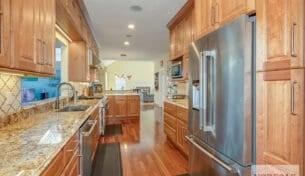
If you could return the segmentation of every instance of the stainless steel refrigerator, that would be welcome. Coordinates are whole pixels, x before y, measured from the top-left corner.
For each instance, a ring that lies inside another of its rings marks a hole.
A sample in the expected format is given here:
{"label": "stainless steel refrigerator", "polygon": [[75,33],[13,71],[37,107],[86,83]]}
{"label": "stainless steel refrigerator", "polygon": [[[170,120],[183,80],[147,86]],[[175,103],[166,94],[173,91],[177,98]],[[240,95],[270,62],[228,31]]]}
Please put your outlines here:
{"label": "stainless steel refrigerator", "polygon": [[244,15],[239,17],[234,21],[211,33],[199,40],[192,43],[190,47],[190,65],[189,112],[189,124],[190,136],[186,136],[190,143],[190,150],[189,163],[190,175],[195,176],[205,176],[250,175],[250,167],[255,161],[255,104],[255,17],[251,17]]}

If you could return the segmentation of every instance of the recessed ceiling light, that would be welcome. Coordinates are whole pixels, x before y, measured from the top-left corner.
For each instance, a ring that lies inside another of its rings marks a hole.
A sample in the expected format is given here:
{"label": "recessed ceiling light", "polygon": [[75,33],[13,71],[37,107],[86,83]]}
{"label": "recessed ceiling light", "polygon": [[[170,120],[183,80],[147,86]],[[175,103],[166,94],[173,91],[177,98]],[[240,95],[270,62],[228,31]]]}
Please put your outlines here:
{"label": "recessed ceiling light", "polygon": [[139,12],[143,10],[143,8],[142,7],[137,5],[132,5],[134,6],[130,6],[130,10],[135,12]]}
{"label": "recessed ceiling light", "polygon": [[130,42],[129,41],[125,41],[124,44],[124,45],[129,46],[130,44]]}
{"label": "recessed ceiling light", "polygon": [[128,56],[127,55],[123,53],[119,56],[124,57]]}
{"label": "recessed ceiling light", "polygon": [[133,24],[129,24],[128,27],[130,29],[135,29],[135,25]]}

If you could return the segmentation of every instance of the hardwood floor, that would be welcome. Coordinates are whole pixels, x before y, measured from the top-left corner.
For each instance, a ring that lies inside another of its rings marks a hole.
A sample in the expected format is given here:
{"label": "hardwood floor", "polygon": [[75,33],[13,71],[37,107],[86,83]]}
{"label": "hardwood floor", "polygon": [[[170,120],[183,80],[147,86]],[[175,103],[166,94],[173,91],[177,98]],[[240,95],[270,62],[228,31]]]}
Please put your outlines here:
{"label": "hardwood floor", "polygon": [[188,162],[186,158],[167,140],[163,130],[163,117],[161,108],[150,106],[152,107],[142,107],[140,120],[129,120],[122,122],[123,136],[107,137],[101,138],[101,143],[117,142],[121,142],[121,149],[123,169],[123,176],[169,176],[183,174],[187,173]]}

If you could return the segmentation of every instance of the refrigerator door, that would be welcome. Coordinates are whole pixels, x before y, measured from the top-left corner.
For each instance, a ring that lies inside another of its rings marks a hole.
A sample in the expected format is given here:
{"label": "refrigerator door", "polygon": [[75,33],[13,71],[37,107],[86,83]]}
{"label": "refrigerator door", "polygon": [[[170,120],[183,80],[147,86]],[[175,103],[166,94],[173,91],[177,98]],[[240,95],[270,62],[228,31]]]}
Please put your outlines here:
{"label": "refrigerator door", "polygon": [[189,136],[191,137],[187,137],[188,140],[191,145],[190,146],[190,156],[189,160],[190,166],[190,175],[193,176],[246,176],[250,176],[251,172],[251,171],[250,167],[243,167],[237,164],[233,161],[229,159],[224,157],[220,157],[220,156],[221,155],[211,148],[206,144],[199,141],[195,137]]}
{"label": "refrigerator door", "polygon": [[207,86],[212,90],[209,93],[210,98],[208,102],[211,105],[208,108],[208,120],[211,125],[208,137],[208,144],[213,149],[243,166],[249,166],[253,161],[252,151],[253,141],[253,117],[252,106],[254,98],[253,93],[253,63],[252,50],[253,44],[252,35],[253,24],[245,14],[233,22],[218,30],[212,33],[208,37],[208,53],[205,57],[211,60],[207,67],[213,74],[208,74],[210,82]]}
{"label": "refrigerator door", "polygon": [[200,116],[201,112],[203,111],[201,103],[202,103],[202,99],[201,82],[203,69],[202,66],[203,61],[202,60],[201,53],[202,51],[207,49],[207,38],[204,38],[191,44],[189,48],[190,52],[189,71],[189,78],[190,82],[189,87],[189,110],[190,108],[189,115],[189,130],[192,135],[196,136],[202,140],[203,142],[207,142],[207,134],[206,132],[202,130],[202,122]]}

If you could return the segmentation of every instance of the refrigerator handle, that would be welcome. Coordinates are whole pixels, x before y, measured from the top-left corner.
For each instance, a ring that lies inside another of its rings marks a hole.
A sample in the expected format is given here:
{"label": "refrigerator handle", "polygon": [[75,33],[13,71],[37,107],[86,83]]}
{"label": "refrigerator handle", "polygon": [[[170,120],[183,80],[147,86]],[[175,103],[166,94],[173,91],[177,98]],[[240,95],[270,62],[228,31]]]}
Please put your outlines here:
{"label": "refrigerator handle", "polygon": [[207,62],[206,52],[205,51],[201,53],[200,64],[199,72],[200,77],[199,86],[199,103],[200,125],[200,129],[204,131],[206,131],[206,117],[207,105],[206,107],[207,101],[207,64],[206,66]]}
{"label": "refrigerator handle", "polygon": [[[200,89],[200,106],[199,110],[200,116],[200,129],[204,131],[205,132],[213,132],[214,117],[211,117],[212,122],[210,123],[207,122],[207,116],[208,108],[207,110],[208,93],[207,88],[208,90],[208,67],[214,67],[214,63],[213,65],[209,64],[208,66],[208,57],[212,59],[212,60],[215,59],[215,52],[213,51],[204,51],[203,53],[202,51],[200,62],[200,70],[199,68],[200,74],[200,85],[199,83]],[[214,104],[212,107],[214,108]],[[213,83],[214,85],[214,80]]]}
{"label": "refrigerator handle", "polygon": [[196,142],[193,138],[193,136],[185,136],[186,139],[194,146],[209,157],[217,163],[227,170],[232,174],[236,174],[238,173],[237,169],[227,164],[221,160],[216,157],[205,149],[198,144]]}

